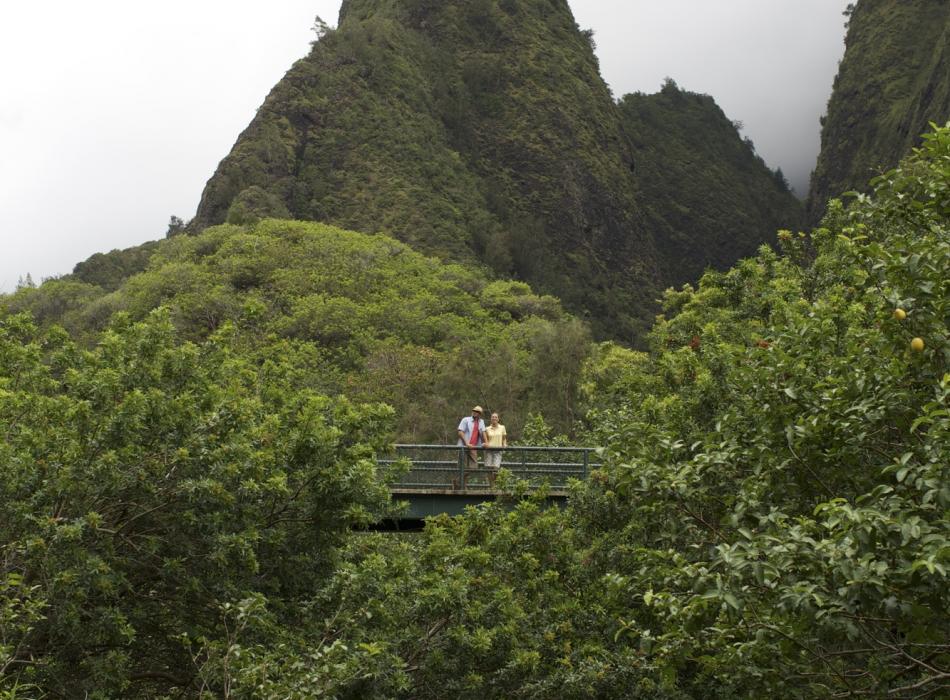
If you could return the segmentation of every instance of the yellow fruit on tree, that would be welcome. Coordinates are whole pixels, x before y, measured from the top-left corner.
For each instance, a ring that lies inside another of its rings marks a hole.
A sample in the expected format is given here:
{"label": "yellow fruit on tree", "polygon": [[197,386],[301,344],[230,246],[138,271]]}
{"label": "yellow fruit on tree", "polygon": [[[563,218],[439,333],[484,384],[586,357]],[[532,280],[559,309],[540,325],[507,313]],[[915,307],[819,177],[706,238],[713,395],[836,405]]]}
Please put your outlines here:
{"label": "yellow fruit on tree", "polygon": [[893,313],[893,316],[896,320],[901,321],[905,319],[907,315],[905,310],[901,308],[896,308]]}
{"label": "yellow fruit on tree", "polygon": [[917,352],[923,351],[925,344],[922,338],[918,337],[914,337],[911,342],[911,349]]}

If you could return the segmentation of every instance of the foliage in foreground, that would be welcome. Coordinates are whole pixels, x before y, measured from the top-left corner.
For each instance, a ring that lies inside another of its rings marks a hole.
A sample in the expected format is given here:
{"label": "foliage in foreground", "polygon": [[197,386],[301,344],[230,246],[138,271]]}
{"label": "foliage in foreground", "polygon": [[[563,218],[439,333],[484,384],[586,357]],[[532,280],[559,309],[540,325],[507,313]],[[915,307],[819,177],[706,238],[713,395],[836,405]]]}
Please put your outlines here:
{"label": "foliage in foreground", "polygon": [[388,493],[377,477],[373,453],[387,437],[393,413],[385,406],[357,406],[287,386],[279,357],[262,369],[233,354],[227,328],[203,344],[179,343],[165,312],[156,312],[139,324],[118,321],[93,351],[81,351],[59,330],[43,333],[21,315],[0,322],[0,466],[0,688],[17,697],[150,697],[159,688],[197,689],[210,659],[206,650],[232,634],[231,609],[268,599],[275,621],[292,625],[297,610],[335,569],[335,552],[350,527],[374,520],[387,507]]}
{"label": "foliage in foreground", "polygon": [[861,197],[847,210],[833,203],[823,225],[810,236],[780,233],[786,256],[765,251],[725,275],[708,275],[697,290],[667,295],[671,318],[655,328],[653,354],[606,384],[616,402],[593,413],[611,464],[603,490],[592,489],[578,509],[604,569],[626,577],[636,621],[630,632],[642,638],[644,626],[660,632],[655,652],[682,675],[695,668],[746,698],[771,693],[783,697],[938,697],[950,687],[950,593],[946,572],[950,561],[950,338],[950,127],[925,135],[925,146],[899,168],[873,181],[874,197]]}

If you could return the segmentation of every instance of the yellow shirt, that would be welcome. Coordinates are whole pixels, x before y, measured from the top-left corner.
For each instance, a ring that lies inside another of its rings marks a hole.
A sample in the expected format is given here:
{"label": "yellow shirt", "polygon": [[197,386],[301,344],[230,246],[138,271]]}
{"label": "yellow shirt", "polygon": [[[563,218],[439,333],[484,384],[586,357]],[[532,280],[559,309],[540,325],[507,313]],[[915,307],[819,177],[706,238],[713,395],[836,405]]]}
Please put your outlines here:
{"label": "yellow shirt", "polygon": [[488,425],[485,430],[484,443],[484,447],[495,448],[501,448],[505,446],[506,438],[506,430],[504,425],[499,424],[496,426]]}

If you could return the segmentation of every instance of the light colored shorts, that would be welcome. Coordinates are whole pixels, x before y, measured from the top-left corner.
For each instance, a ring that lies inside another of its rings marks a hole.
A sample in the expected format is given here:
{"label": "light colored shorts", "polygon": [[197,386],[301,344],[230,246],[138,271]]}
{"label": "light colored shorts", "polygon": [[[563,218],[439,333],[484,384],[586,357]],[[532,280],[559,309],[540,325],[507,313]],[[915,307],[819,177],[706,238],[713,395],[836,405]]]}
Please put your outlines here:
{"label": "light colored shorts", "polygon": [[500,467],[502,459],[502,450],[497,450],[487,449],[484,453],[484,464],[486,468],[497,469]]}

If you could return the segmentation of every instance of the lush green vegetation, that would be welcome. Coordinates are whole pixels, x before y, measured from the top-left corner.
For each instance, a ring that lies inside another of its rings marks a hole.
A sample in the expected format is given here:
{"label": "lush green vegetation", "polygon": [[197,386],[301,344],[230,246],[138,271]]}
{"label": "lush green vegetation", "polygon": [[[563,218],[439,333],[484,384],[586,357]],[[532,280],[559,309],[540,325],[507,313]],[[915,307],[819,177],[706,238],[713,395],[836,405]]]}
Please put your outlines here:
{"label": "lush green vegetation", "polygon": [[[588,369],[585,385],[593,409],[587,417],[604,448],[605,468],[577,490],[569,511],[542,510],[536,501],[480,508],[459,519],[432,520],[420,540],[355,539],[327,595],[337,604],[332,620],[286,636],[278,649],[250,639],[234,672],[245,687],[263,687],[276,696],[301,697],[318,683],[350,697],[568,697],[721,698],[940,697],[950,689],[950,590],[946,579],[950,559],[950,337],[950,278],[950,127],[929,138],[925,152],[876,181],[874,197],[862,197],[847,209],[835,203],[823,226],[809,235],[782,232],[783,257],[768,249],[725,274],[707,274],[698,287],[667,295],[668,319],[656,325],[648,355],[606,345]],[[351,663],[334,683],[328,661],[319,673],[286,662],[315,652]]]}
{"label": "lush green vegetation", "polygon": [[404,442],[454,442],[457,420],[476,401],[501,412],[516,436],[530,413],[543,414],[550,424],[563,432],[571,429],[580,367],[588,352],[589,334],[584,324],[566,315],[554,297],[535,295],[524,282],[490,281],[481,273],[466,266],[441,264],[386,236],[369,236],[312,223],[266,220],[251,226],[222,225],[205,230],[201,235],[167,238],[151,251],[148,270],[129,278],[113,293],[70,277],[23,289],[0,303],[11,312],[28,311],[44,326],[59,323],[76,339],[91,346],[116,313],[124,312],[137,322],[161,305],[168,308],[172,322],[182,337],[200,343],[229,323],[243,356],[262,365],[277,356],[293,369],[288,381],[297,386],[368,402],[385,401],[397,409],[396,436]]}
{"label": "lush green vegetation", "polygon": [[146,269],[150,256],[158,244],[154,241],[126,249],[115,249],[107,253],[96,253],[86,260],[75,265],[71,276],[79,281],[100,287],[105,290],[112,291],[118,288],[125,279]]}
{"label": "lush green vegetation", "polygon": [[[862,197],[847,209],[835,202],[823,226],[809,235],[781,232],[784,256],[766,248],[726,274],[709,274],[693,289],[667,294],[668,319],[656,325],[649,354],[604,344],[585,375],[592,429],[604,446],[605,467],[577,489],[570,510],[545,509],[531,499],[473,510],[462,518],[431,520],[419,541],[357,537],[326,594],[336,607],[331,618],[285,635],[277,648],[249,638],[233,671],[237,687],[266,689],[273,696],[304,697],[315,687],[347,697],[721,698],[940,697],[950,691],[950,521],[950,336],[950,127],[929,137],[925,151],[876,181],[874,197]],[[309,655],[321,664],[319,671],[292,662]]]}
{"label": "lush green vegetation", "polygon": [[154,697],[155,689],[191,685],[209,662],[202,647],[233,634],[230,603],[265,595],[278,619],[289,626],[314,589],[335,570],[334,552],[350,526],[368,522],[384,510],[389,495],[378,479],[372,453],[388,436],[393,411],[385,406],[357,406],[293,386],[285,379],[290,370],[278,355],[264,367],[236,352],[233,334],[226,328],[200,345],[180,342],[166,312],[155,312],[138,325],[119,317],[91,352],[76,347],[60,328],[41,333],[24,315],[7,317],[0,324],[0,423],[2,427],[0,497],[0,687],[3,697]]}
{"label": "lush green vegetation", "polygon": [[[496,332],[549,324],[553,351],[573,324],[555,304],[512,283],[490,283],[462,267],[440,266],[388,238],[361,236],[314,224],[268,220],[251,227],[226,226],[167,241],[155,251],[148,271],[60,317],[90,335],[78,346],[59,328],[9,312],[62,292],[54,282],[9,297],[0,327],[0,415],[4,432],[0,508],[0,691],[7,697],[349,697],[716,698],[939,697],[950,691],[950,336],[950,125],[927,136],[923,150],[874,182],[874,194],[831,206],[823,225],[809,234],[780,231],[781,255],[767,247],[726,273],[707,273],[697,287],[669,292],[646,353],[603,343],[590,358],[580,382],[590,437],[603,446],[604,466],[576,488],[569,509],[548,508],[502,476],[509,500],[429,522],[423,534],[406,538],[347,532],[384,512],[387,492],[371,458],[391,434],[392,412],[384,406],[328,397],[317,387],[368,349],[428,334],[436,351],[471,320],[481,334],[500,307],[512,318]],[[415,301],[404,311],[386,294],[391,287]],[[85,323],[112,316],[98,336]]]}
{"label": "lush green vegetation", "polygon": [[[340,20],[277,87],[208,187],[191,234],[92,257],[66,276],[0,299],[0,700],[35,698],[660,698],[940,698],[950,692],[950,124],[925,135],[921,149],[844,202],[832,200],[820,225],[809,233],[785,230],[748,260],[663,295],[663,315],[641,336],[658,286],[755,247],[759,231],[797,213],[779,173],[770,173],[708,97],[684,93],[670,81],[658,95],[610,99],[589,46],[562,0],[346,0]],[[516,439],[599,444],[602,464],[560,510],[502,472],[503,498],[455,518],[433,517],[421,533],[382,536],[365,530],[394,509],[375,456],[393,441],[452,442],[457,419],[474,401],[500,411]],[[918,0],[910,4],[860,2],[823,137],[841,142],[819,168],[819,189],[834,181],[829,164],[877,148],[874,164],[897,161],[886,130],[912,128],[946,97],[945,4]],[[863,102],[895,110],[861,142],[840,102],[851,79],[869,88]],[[591,340],[587,323],[570,316],[548,291],[562,293],[569,308],[586,310],[600,335],[641,339],[646,351]],[[289,215],[391,233],[405,241],[285,218]],[[914,63],[913,78],[866,75]],[[884,64],[859,57],[876,42]]]}
{"label": "lush green vegetation", "polygon": [[[247,223],[268,216],[326,222],[356,231],[388,233],[421,251],[468,264],[479,261],[502,276],[524,280],[541,292],[557,295],[569,310],[584,314],[598,336],[630,340],[641,337],[651,323],[661,289],[683,281],[683,270],[701,273],[707,264],[728,266],[782,226],[796,225],[800,208],[728,127],[690,133],[693,121],[717,121],[685,114],[672,132],[624,118],[600,76],[589,33],[578,30],[565,0],[459,0],[455,2],[352,0],[342,5],[339,28],[323,32],[309,56],[299,61],[277,85],[208,184],[191,230],[222,222]],[[694,148],[702,142],[688,177],[676,180],[675,189],[689,205],[672,207],[665,175],[655,181],[658,159]],[[643,172],[628,136],[643,150]],[[721,201],[708,194],[739,191]]]}
{"label": "lush green vegetation", "polygon": [[950,115],[950,5],[942,0],[912,0],[896,3],[873,0],[862,0],[850,7],[845,51],[823,121],[821,152],[812,178],[808,209],[810,220],[815,223],[821,216],[828,198],[848,190],[861,189],[872,176],[893,166],[919,141],[918,135],[927,129],[929,122],[944,123]]}

